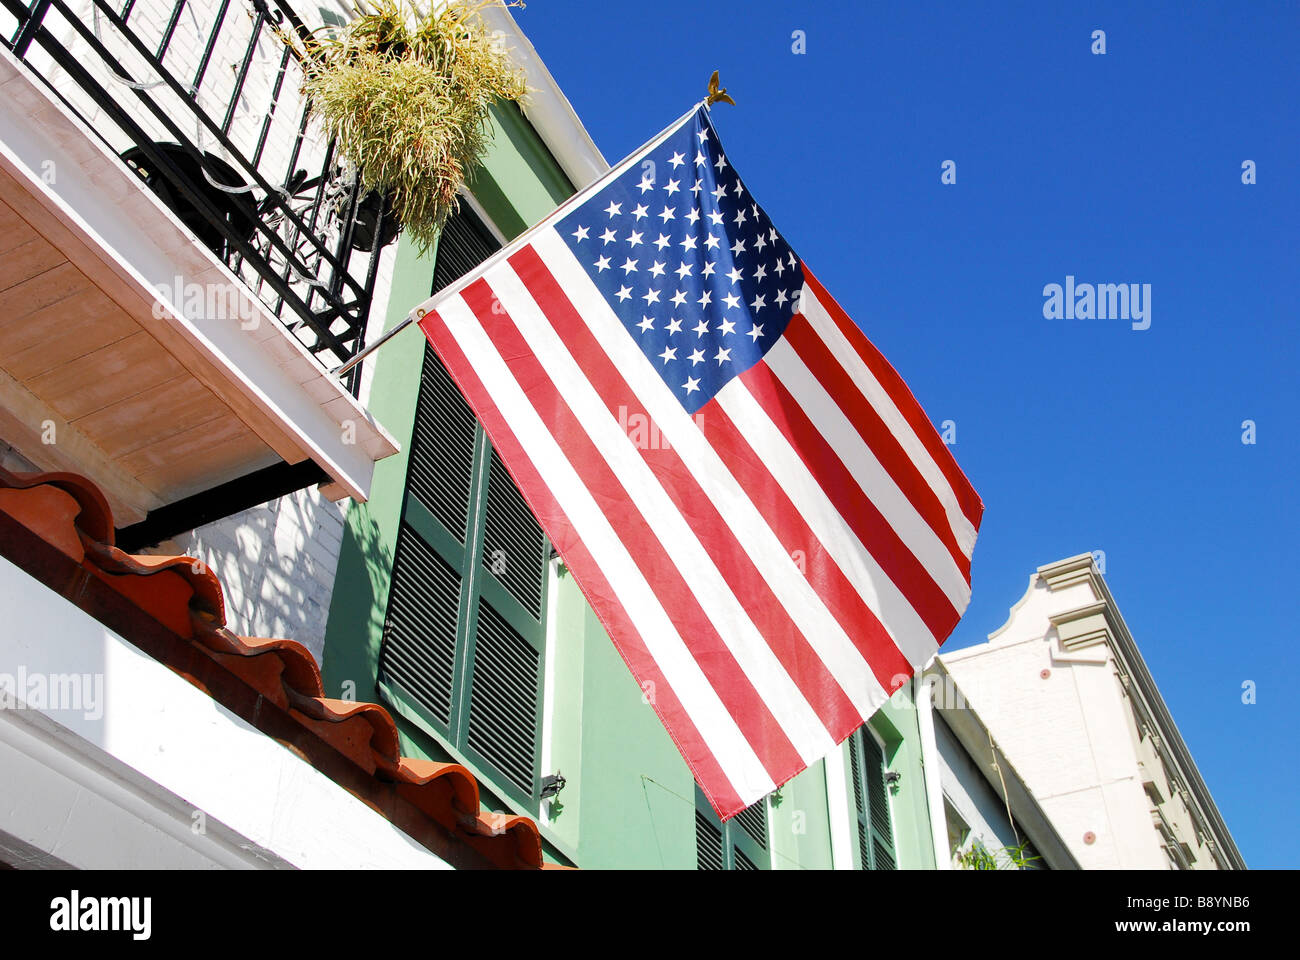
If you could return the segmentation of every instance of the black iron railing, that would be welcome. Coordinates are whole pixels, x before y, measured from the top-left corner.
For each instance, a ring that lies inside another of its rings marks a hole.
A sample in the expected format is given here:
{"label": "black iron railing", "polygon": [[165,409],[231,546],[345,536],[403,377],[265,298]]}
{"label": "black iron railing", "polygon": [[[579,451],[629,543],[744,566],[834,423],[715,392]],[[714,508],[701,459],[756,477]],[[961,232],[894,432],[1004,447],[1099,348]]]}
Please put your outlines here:
{"label": "black iron railing", "polygon": [[[380,196],[364,193],[358,179],[316,131],[309,105],[300,94],[301,68],[280,35],[306,36],[310,28],[279,0],[63,0],[0,0],[0,21],[13,23],[0,40],[127,162],[208,248],[213,250],[328,369],[361,351],[382,248],[397,235]],[[358,370],[348,375],[355,392]]]}

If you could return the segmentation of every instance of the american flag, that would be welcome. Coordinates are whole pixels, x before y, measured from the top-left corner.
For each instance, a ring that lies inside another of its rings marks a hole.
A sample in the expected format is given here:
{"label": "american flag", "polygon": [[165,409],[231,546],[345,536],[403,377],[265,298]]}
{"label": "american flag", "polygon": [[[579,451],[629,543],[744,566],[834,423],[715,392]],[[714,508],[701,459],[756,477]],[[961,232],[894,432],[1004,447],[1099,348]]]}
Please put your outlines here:
{"label": "american flag", "polygon": [[733,816],[830,752],[879,708],[946,640],[970,600],[970,561],[983,505],[904,382],[824,289],[758,205],[726,156],[705,107],[701,105],[474,271],[413,312],[482,423],[497,452],[722,819]]}

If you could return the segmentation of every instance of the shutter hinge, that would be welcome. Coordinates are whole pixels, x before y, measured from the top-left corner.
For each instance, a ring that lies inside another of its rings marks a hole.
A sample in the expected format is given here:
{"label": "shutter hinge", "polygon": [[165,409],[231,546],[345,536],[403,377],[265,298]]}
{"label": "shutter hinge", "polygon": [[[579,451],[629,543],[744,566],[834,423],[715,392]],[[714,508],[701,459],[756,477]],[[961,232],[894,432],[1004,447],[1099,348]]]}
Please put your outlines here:
{"label": "shutter hinge", "polygon": [[547,799],[558,795],[566,784],[566,779],[558,769],[556,774],[544,776],[541,781],[541,786],[540,799]]}

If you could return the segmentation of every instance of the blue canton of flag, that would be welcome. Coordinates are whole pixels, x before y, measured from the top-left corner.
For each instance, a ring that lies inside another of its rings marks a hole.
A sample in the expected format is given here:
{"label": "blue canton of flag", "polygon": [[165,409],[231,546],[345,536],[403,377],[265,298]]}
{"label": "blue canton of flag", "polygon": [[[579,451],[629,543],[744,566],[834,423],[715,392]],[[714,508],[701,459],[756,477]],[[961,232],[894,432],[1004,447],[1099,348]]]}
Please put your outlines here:
{"label": "blue canton of flag", "polygon": [[731,380],[757,363],[780,338],[797,307],[803,280],[802,265],[727,161],[705,111],[697,111],[695,118],[556,224],[556,228],[644,354],[689,414],[697,411]]}

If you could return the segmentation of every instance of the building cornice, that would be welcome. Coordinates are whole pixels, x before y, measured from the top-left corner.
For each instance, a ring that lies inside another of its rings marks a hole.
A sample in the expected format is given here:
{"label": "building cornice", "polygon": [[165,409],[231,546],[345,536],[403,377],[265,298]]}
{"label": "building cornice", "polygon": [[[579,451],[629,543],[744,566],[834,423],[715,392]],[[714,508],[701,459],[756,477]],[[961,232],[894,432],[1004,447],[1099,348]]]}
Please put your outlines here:
{"label": "building cornice", "polygon": [[1094,582],[1099,575],[1096,571],[1092,555],[1085,553],[1039,567],[1036,575],[1043,579],[1052,591],[1086,582]]}
{"label": "building cornice", "polygon": [[1108,608],[1104,600],[1062,612],[1049,615],[1049,622],[1057,629],[1062,647],[1067,650],[1074,651],[1106,642],[1110,635],[1107,617]]}
{"label": "building cornice", "polygon": [[1245,869],[1246,865],[1134,640],[1103,577],[1090,554],[1081,554],[1038,568],[1037,574],[1052,592],[1085,583],[1090,586],[1096,601],[1050,615],[1049,619],[1058,632],[1062,648],[1073,651],[1105,642],[1113,652],[1120,681],[1137,707],[1140,722],[1151,732],[1154,746],[1176,780],[1175,788],[1207,833],[1207,844],[1216,858],[1233,869]]}

